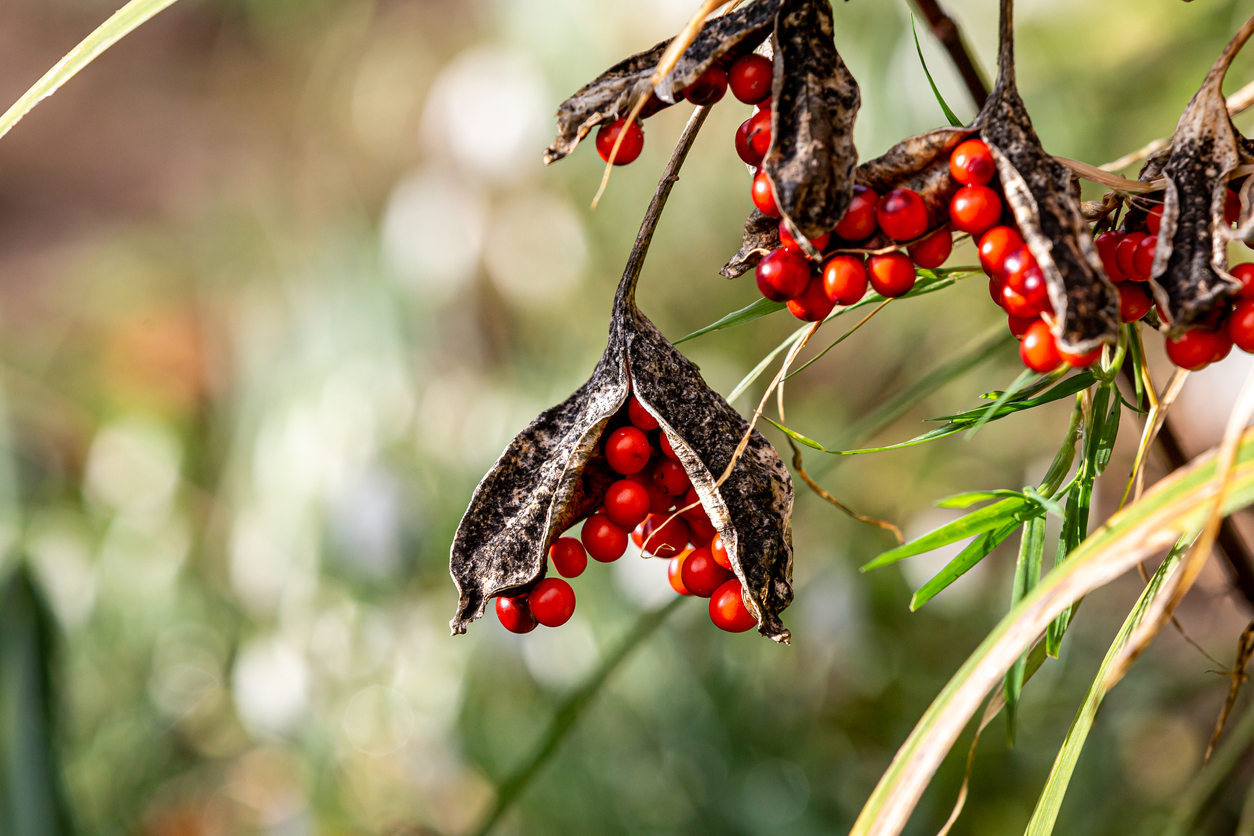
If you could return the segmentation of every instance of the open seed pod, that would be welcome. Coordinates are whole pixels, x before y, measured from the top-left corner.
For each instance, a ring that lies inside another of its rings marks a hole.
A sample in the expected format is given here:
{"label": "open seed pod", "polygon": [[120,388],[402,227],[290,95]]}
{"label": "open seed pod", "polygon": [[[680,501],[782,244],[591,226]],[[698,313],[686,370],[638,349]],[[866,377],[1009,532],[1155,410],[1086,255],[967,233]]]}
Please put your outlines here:
{"label": "open seed pod", "polygon": [[[1167,315],[1169,329],[1175,333],[1204,321],[1216,306],[1240,290],[1240,284],[1227,271],[1227,244],[1252,232],[1247,228],[1232,230],[1224,216],[1229,175],[1240,165],[1254,163],[1254,148],[1233,126],[1222,91],[1222,82],[1235,55],[1254,32],[1254,18],[1250,19],[1224,49],[1180,118],[1169,148],[1149,159],[1139,176],[1143,180],[1166,179],[1162,218],[1150,280],[1156,300]],[[1249,183],[1247,177],[1245,206],[1247,217]],[[1249,226],[1248,218],[1241,218],[1241,227]]]}
{"label": "open seed pod", "polygon": [[[652,95],[651,79],[659,60],[673,39],[667,39],[648,50],[633,55],[610,68],[562,103],[557,112],[557,136],[544,155],[545,164],[550,164],[567,156],[596,125],[626,117],[637,100]],[[674,92],[690,85],[716,62],[752,52],[771,32],[782,0],[755,0],[747,5],[706,22],[695,39],[657,89],[655,97],[642,113],[643,117],[675,103]]]}
{"label": "open seed pod", "polygon": [[[697,367],[679,353],[635,306],[635,288],[656,219],[675,179],[673,175],[706,111],[697,110],[657,191],[614,300],[607,348],[589,380],[564,402],[545,411],[513,440],[476,489],[455,536],[449,568],[461,594],[451,629],[458,634],[483,613],[488,598],[532,583],[544,575],[549,548],[561,532],[592,511],[587,500],[602,468],[602,434],[632,394],[659,424],[719,536],[743,589],[745,606],[757,620],[759,632],[783,643],[790,638],[778,615],[791,601],[791,520],[793,492],[790,476],[769,442],[703,382]],[[747,447],[737,459],[734,453],[748,431]],[[727,480],[717,484],[734,459]]]}
{"label": "open seed pod", "polygon": [[1016,86],[1013,43],[1013,0],[1001,0],[999,39],[999,74],[992,93],[972,125],[993,152],[1003,190],[1024,239],[1045,276],[1056,319],[1052,327],[1061,349],[1081,355],[1116,339],[1120,325],[1118,293],[1105,274],[1080,206],[1079,189],[1070,171],[1043,149]]}
{"label": "open seed pod", "polygon": [[745,222],[741,248],[719,271],[724,278],[733,279],[756,267],[763,257],[780,246],[779,222],[754,208]]}

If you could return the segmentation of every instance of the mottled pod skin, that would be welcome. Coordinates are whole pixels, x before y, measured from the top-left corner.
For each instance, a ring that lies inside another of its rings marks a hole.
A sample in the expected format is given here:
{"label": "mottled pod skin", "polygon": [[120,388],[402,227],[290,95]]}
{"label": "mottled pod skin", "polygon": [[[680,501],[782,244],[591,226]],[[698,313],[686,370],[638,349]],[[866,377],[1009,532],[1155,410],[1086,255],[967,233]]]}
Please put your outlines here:
{"label": "mottled pod skin", "polygon": [[545,411],[513,440],[477,488],[455,535],[449,568],[459,591],[458,609],[451,623],[454,634],[464,632],[468,624],[482,615],[490,596],[533,582],[544,574],[549,545],[586,511],[582,476],[610,418],[623,407],[631,393],[661,425],[725,546],[735,573],[744,586],[745,604],[758,620],[760,633],[783,643],[790,637],[778,614],[792,602],[791,477],[768,441],[756,430],[749,433],[747,445],[722,485],[716,485],[750,427],[743,417],[705,384],[696,366],[680,354],[635,305],[635,288],[653,230],[684,156],[707,111],[700,107],[691,120],[655,196],[615,297],[607,346],[590,379],[565,401]]}

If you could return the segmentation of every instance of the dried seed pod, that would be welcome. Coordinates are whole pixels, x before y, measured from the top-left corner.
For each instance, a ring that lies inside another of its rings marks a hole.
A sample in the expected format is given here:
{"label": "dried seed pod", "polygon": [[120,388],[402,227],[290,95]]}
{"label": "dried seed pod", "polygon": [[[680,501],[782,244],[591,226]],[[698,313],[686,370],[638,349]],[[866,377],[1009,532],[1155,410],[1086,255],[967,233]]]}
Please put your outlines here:
{"label": "dried seed pod", "polygon": [[934,219],[947,219],[950,199],[960,186],[950,174],[949,159],[952,150],[974,132],[970,129],[949,127],[938,129],[903,140],[880,156],[859,165],[856,174],[856,182],[882,195],[895,188],[906,188],[914,191],[922,197],[930,217]]}
{"label": "dried seed pod", "polygon": [[[545,163],[550,164],[568,155],[596,124],[625,117],[638,99],[651,95],[650,82],[659,61],[672,39],[668,39],[643,52],[633,55],[610,68],[562,103],[557,112],[558,132],[555,140],[544,154]],[[656,91],[657,96],[642,115],[657,111],[674,103],[673,90],[686,88],[717,61],[751,52],[770,32],[782,0],[757,0],[748,5],[707,22]]]}
{"label": "dried seed pod", "polygon": [[[1167,313],[1170,329],[1176,333],[1204,321],[1216,306],[1240,290],[1240,284],[1227,270],[1227,243],[1247,236],[1252,229],[1232,230],[1223,218],[1229,174],[1240,165],[1254,162],[1254,148],[1233,127],[1221,87],[1233,58],[1254,31],[1254,18],[1249,19],[1223,51],[1180,118],[1169,148],[1148,160],[1139,177],[1143,180],[1166,179],[1164,207],[1150,282],[1159,305]],[[1243,217],[1242,227],[1250,223]]]}
{"label": "dried seed pod", "polygon": [[1056,317],[1052,330],[1064,350],[1080,354],[1116,340],[1120,325],[1118,292],[1106,276],[1080,206],[1078,186],[1069,170],[1044,151],[1016,87],[1013,44],[1013,0],[1001,0],[999,74],[993,91],[972,125],[992,151],[1006,198],[1026,243],[1044,274]]}
{"label": "dried seed pod", "polygon": [[720,274],[726,278],[733,279],[754,268],[770,252],[780,246],[779,229],[779,221],[768,216],[754,209],[745,222],[742,247],[720,270]]}
{"label": "dried seed pod", "polygon": [[772,139],[762,165],[773,185],[779,208],[805,237],[815,238],[831,231],[851,202],[857,156],[852,133],[861,98],[858,85],[836,50],[831,6],[829,0],[784,0],[779,10],[772,42],[775,57],[772,90]]}
{"label": "dried seed pod", "polygon": [[678,169],[707,110],[700,107],[691,120],[654,197],[614,300],[607,347],[591,378],[567,400],[543,413],[514,439],[476,489],[454,539],[449,567],[460,594],[457,612],[450,625],[456,634],[481,615],[490,596],[533,582],[544,574],[549,546],[560,533],[589,512],[589,470],[596,471],[600,438],[611,418],[624,407],[630,394],[658,421],[722,540],[761,633],[784,643],[790,638],[778,615],[791,601],[791,519],[793,492],[790,476],[772,447],[760,433],[750,432],[746,449],[720,484],[749,425],[729,404],[704,384],[697,367],[677,352],[635,305],[635,287],[651,236]]}

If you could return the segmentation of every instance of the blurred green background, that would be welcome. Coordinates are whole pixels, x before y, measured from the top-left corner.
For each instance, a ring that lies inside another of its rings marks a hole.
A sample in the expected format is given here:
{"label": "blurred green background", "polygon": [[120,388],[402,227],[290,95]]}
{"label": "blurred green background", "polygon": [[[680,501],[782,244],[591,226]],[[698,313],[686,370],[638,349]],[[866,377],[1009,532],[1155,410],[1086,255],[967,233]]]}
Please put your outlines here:
{"label": "blurred green background", "polygon": [[[616,172],[598,211],[587,210],[602,168],[590,146],[547,170],[540,161],[558,101],[615,61],[676,32],[698,4],[687,0],[184,0],[124,41],[0,141],[0,564],[16,597],[0,624],[0,687],[44,648],[52,664],[47,701],[0,691],[9,806],[42,776],[35,730],[50,729],[76,833],[159,836],[467,833],[492,805],[496,784],[530,755],[558,705],[645,612],[671,599],[662,562],[626,558],[577,578],[578,611],[566,627],[513,637],[489,615],[461,638],[447,636],[456,596],[446,568],[450,539],[475,484],[515,432],[586,378],[603,347],[609,300],[645,206],[689,108],[685,104],[650,119],[642,159]],[[498,830],[501,834],[842,834],[916,718],[1009,604],[1013,541],[916,615],[907,611],[910,594],[954,552],[860,576],[856,568],[892,543],[882,531],[855,523],[798,487],[793,647],[714,630],[699,602],[687,602],[619,670]],[[1164,135],[1251,4],[1168,0],[1020,0],[1019,78],[1039,132],[1051,152],[1099,164]],[[1152,833],[1199,762],[1228,685],[1213,663],[1168,630],[1105,704],[1064,807],[1058,833]],[[751,277],[728,283],[715,272],[736,248],[750,200],[731,137],[750,109],[727,98],[709,118],[663,218],[641,285],[641,307],[674,339],[756,299]],[[894,305],[788,385],[790,425],[824,442],[1002,321],[978,278],[935,295]],[[912,537],[949,519],[933,502],[958,490],[1021,486],[1039,477],[1063,434],[1069,404],[1061,403],[925,447],[808,466],[829,490],[860,511],[897,521]],[[1135,575],[1089,597],[1064,648],[1027,687],[1015,749],[998,720],[984,736],[958,835],[1019,833],[1099,659],[1141,586]],[[863,88],[856,142],[864,158],[944,119],[921,73],[905,1],[835,3],[838,46]],[[115,8],[114,0],[9,0],[0,7],[0,99],[8,104]],[[780,314],[682,346],[724,394],[795,326]],[[1187,631],[1225,665],[1250,614],[1214,563],[1180,613]],[[1237,355],[1190,380],[1174,422],[1192,453],[1214,443],[1248,362]],[[1011,346],[875,436],[895,441],[919,433],[921,419],[967,407],[1019,373]],[[969,730],[924,798],[907,832],[933,834],[948,814],[962,777]],[[996,51],[993,0],[948,0],[985,69]],[[1116,508],[1140,426],[1127,416],[1120,446],[1099,491],[1097,517]],[[939,47],[922,26],[923,51],[943,93],[964,119],[975,112]],[[1230,834],[1250,774],[1246,765],[1207,813],[1206,832]],[[1229,92],[1254,77],[1254,52],[1231,71]],[[735,404],[750,412],[762,382]]]}

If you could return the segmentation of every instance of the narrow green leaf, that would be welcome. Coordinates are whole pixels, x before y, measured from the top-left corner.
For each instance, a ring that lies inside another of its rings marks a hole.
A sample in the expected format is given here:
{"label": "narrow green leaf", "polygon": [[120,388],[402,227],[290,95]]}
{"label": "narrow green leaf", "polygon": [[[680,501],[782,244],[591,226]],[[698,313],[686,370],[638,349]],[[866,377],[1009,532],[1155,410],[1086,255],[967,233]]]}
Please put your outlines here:
{"label": "narrow green leaf", "polygon": [[[1016,394],[1012,393],[1003,408],[1017,411],[1033,408],[1071,396],[1092,386],[1097,380],[1086,371],[1064,380],[1041,394],[1050,384],[1058,381],[1058,377],[1047,376],[1038,382],[1026,387]],[[984,415],[990,407],[982,406],[957,413],[925,419],[934,422],[942,421],[972,423]],[[1006,396],[1006,392],[999,391],[992,393],[985,393],[981,398],[999,401]]]}
{"label": "narrow green leaf", "polygon": [[1065,515],[1064,506],[1045,496],[1036,489],[1031,487],[1025,487],[1022,495],[1038,505],[1047,513],[1053,514],[1062,519]]}
{"label": "narrow green leaf", "polygon": [[729,403],[733,402],[757,380],[774,359],[778,355],[801,339],[810,326],[806,325],[795,331],[762,359],[737,385],[727,397]]}
{"label": "narrow green leaf", "polygon": [[1141,342],[1137,339],[1137,323],[1129,323],[1124,326],[1128,345],[1128,356],[1126,362],[1130,363],[1131,375],[1133,381],[1136,400],[1136,405],[1128,404],[1128,406],[1136,411],[1141,412],[1141,404],[1145,403],[1144,381],[1140,372],[1142,364]]}
{"label": "narrow green leaf", "polygon": [[993,531],[985,532],[970,543],[940,572],[921,587],[913,596],[910,605],[911,611],[916,611],[976,565],[1010,536],[1019,527],[1017,522]]}
{"label": "narrow green leaf", "polygon": [[730,313],[713,323],[676,340],[673,344],[677,345],[715,331],[723,330],[745,324],[785,308],[785,303],[772,301],[765,298],[759,298],[744,308]]}
{"label": "narrow green leaf", "polygon": [[[1012,586],[1012,609],[1034,589],[1040,580],[1045,530],[1045,521],[1041,517],[1026,521],[1024,528]],[[1005,678],[1004,689],[1008,742],[1014,746],[1017,715],[1017,706],[1023,685],[1027,659],[1023,654],[1011,667]]]}
{"label": "narrow green leaf", "polygon": [[1027,498],[1023,492],[1006,489],[994,489],[996,490],[976,491],[956,494],[935,502],[937,507],[948,508],[965,508],[977,503],[999,498],[1008,498],[1015,497],[1023,499]]}
{"label": "narrow green leaf", "polygon": [[837,451],[831,451],[824,447],[819,443],[794,431],[765,415],[760,416],[794,440],[803,445],[822,452],[832,453]]}
{"label": "narrow green leaf", "polygon": [[964,124],[949,107],[938,89],[928,68],[922,52],[915,25],[915,21],[912,13],[911,18],[911,27],[919,59],[932,91],[944,114],[952,127],[964,127]]}
{"label": "narrow green leaf", "polygon": [[1033,381],[1037,373],[1026,368],[1002,394],[995,403],[987,408],[968,432],[966,436],[968,440],[974,437],[983,426],[996,415],[999,411],[1011,398],[1018,391]]}
{"label": "narrow green leaf", "polygon": [[916,540],[885,552],[861,567],[861,571],[868,571],[992,530],[997,529],[1012,522],[1018,523],[1041,514],[1039,507],[1026,500],[1012,498],[1003,500],[968,514],[921,537]]}

